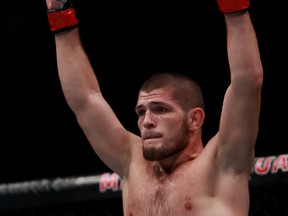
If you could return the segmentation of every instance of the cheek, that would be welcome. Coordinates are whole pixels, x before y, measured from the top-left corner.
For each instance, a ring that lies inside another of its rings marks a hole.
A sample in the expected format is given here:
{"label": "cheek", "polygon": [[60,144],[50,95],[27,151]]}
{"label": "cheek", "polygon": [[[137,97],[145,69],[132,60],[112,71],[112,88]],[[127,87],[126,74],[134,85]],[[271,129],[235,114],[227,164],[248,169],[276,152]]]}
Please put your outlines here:
{"label": "cheek", "polygon": [[171,134],[173,134],[178,131],[183,127],[183,121],[179,119],[175,119],[175,120],[164,123],[166,122],[162,123],[164,124],[164,128],[165,128],[171,132]]}
{"label": "cheek", "polygon": [[173,118],[169,124],[169,131],[174,134],[179,132],[180,130],[180,132],[184,130],[188,130],[189,126],[188,121],[188,119],[182,116],[178,116],[178,118]]}
{"label": "cheek", "polygon": [[144,128],[143,124],[143,120],[139,118],[137,122],[137,125],[140,132],[142,132],[143,128]]}
{"label": "cheek", "polygon": [[138,119],[137,124],[138,128],[140,129],[141,128],[141,124],[142,124],[140,119]]}

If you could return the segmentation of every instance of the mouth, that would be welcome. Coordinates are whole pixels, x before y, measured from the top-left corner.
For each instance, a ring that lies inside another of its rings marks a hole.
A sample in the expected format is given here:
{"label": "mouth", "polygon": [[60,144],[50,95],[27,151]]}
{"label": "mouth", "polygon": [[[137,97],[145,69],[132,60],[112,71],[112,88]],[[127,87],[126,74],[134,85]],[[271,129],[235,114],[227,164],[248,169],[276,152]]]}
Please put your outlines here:
{"label": "mouth", "polygon": [[143,138],[142,136],[143,140],[157,139],[161,137],[161,135],[157,133],[156,134],[152,133],[146,133],[148,134],[143,134]]}

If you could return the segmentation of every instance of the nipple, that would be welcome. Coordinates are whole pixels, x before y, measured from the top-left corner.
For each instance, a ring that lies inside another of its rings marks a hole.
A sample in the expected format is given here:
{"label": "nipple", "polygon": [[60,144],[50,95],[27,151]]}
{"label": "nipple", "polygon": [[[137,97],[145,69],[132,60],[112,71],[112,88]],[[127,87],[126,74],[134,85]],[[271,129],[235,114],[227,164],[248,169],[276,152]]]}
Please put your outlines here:
{"label": "nipple", "polygon": [[186,202],[185,205],[185,209],[189,211],[192,210],[192,203],[190,202]]}
{"label": "nipple", "polygon": [[184,208],[185,206],[185,210],[190,211],[192,210],[192,205],[191,198],[190,197],[186,197],[185,201],[186,199],[185,203]]}

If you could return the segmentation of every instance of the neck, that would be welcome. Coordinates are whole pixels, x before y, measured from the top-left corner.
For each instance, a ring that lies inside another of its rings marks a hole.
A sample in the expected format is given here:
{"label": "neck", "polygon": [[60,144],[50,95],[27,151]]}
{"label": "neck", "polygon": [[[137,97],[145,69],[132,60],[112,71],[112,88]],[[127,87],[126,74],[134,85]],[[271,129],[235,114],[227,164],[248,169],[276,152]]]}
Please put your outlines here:
{"label": "neck", "polygon": [[203,149],[203,145],[201,141],[197,142],[192,145],[193,144],[188,145],[186,148],[181,151],[174,154],[168,158],[158,161],[155,162],[156,169],[167,174],[168,175],[172,173],[178,168],[184,164],[185,164],[190,161],[192,161],[199,156]]}

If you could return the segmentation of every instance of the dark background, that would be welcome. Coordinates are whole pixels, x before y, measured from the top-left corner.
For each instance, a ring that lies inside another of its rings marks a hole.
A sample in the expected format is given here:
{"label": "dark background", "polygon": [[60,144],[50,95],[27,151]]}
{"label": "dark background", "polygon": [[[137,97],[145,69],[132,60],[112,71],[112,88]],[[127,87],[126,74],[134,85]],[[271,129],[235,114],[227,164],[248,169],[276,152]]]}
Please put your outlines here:
{"label": "dark background", "polygon": [[[156,71],[176,71],[188,74],[200,82],[206,101],[206,121],[204,125],[204,141],[208,140],[217,130],[223,96],[229,80],[226,54],[224,20],[214,0],[182,3],[169,2],[136,2],[103,4],[96,1],[83,0],[75,2],[84,46],[98,77],[104,95],[126,128],[138,134],[134,110],[138,89],[143,81]],[[0,17],[1,84],[1,110],[0,183],[98,173],[109,170],[98,158],[90,146],[79,127],[73,114],[65,102],[58,77],[53,36],[48,25],[45,0],[20,1],[1,2],[2,9]],[[287,67],[287,12],[282,1],[253,0],[250,11],[258,38],[265,75],[264,80],[259,136],[256,145],[255,156],[267,156],[288,153],[286,140],[287,128]]]}

